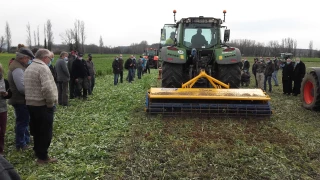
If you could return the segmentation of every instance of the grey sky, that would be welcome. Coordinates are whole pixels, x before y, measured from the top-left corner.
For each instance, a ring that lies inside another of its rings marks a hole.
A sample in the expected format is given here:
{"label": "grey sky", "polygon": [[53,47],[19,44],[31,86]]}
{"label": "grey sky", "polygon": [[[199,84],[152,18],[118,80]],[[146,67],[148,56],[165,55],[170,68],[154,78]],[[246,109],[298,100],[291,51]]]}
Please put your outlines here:
{"label": "grey sky", "polygon": [[310,40],[313,40],[313,49],[320,49],[320,24],[319,19],[320,13],[316,4],[317,0],[291,1],[271,0],[265,1],[243,0],[242,1],[234,0],[223,1],[205,0],[192,1],[172,0],[151,1],[145,0],[124,0],[106,1],[90,0],[64,1],[58,0],[54,1],[50,0],[31,0],[27,1],[23,0],[0,0],[0,36],[5,34],[5,24],[7,20],[11,29],[12,37],[12,45],[16,46],[19,42],[26,44],[27,35],[26,26],[30,22],[33,37],[33,32],[39,25],[40,29],[40,40],[43,45],[43,28],[48,18],[51,20],[54,37],[54,43],[61,43],[62,41],[59,35],[67,29],[73,28],[75,20],[77,19],[85,22],[86,32],[86,44],[99,44],[99,39],[101,34],[105,45],[110,46],[128,45],[146,40],[149,44],[158,43],[160,39],[160,30],[164,24],[173,23],[173,9],[177,9],[176,20],[186,17],[192,17],[203,16],[214,17],[223,19],[223,10],[227,9],[226,20],[226,24],[231,30],[231,34],[230,39],[248,39],[266,43],[271,40],[278,40],[280,43],[283,38],[291,38],[297,40],[297,47],[308,49]]}

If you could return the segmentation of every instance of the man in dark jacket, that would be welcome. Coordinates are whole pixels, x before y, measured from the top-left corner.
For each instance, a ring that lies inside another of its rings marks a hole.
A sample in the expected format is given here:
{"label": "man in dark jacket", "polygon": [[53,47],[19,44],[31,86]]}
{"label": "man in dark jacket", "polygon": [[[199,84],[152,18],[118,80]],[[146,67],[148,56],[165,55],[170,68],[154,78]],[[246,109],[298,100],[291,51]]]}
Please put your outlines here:
{"label": "man in dark jacket", "polygon": [[274,68],[274,72],[272,74],[272,79],[274,80],[275,84],[275,86],[278,86],[279,85],[278,82],[277,74],[279,69],[279,65],[280,65],[279,61],[276,57],[273,59],[275,70]]}
{"label": "man in dark jacket", "polygon": [[286,60],[286,64],[284,64],[282,72],[282,76],[283,90],[283,94],[285,94],[290,95],[292,91],[292,82],[293,72],[294,66],[291,59],[290,58]]}
{"label": "man in dark jacket", "polygon": [[294,86],[292,92],[294,96],[298,96],[296,95],[300,94],[301,83],[304,76],[305,76],[306,70],[305,64],[299,59],[301,58],[296,58],[296,61],[294,66],[293,75]]}
{"label": "man in dark jacket", "polygon": [[265,77],[264,84],[264,89],[266,92],[267,88],[266,83],[268,80],[269,92],[272,92],[272,87],[271,82],[272,74],[274,71],[274,65],[270,59],[271,58],[267,58],[266,61]]}
{"label": "man in dark jacket", "polygon": [[119,76],[120,72],[120,64],[119,59],[120,58],[116,57],[113,62],[112,65],[114,76],[114,85],[117,85],[118,83]]}
{"label": "man in dark jacket", "polygon": [[250,66],[250,64],[248,60],[246,59],[248,58],[244,58],[243,69],[244,70],[249,70]]}
{"label": "man in dark jacket", "polygon": [[75,91],[75,82],[73,77],[72,76],[72,66],[74,61],[77,57],[77,52],[75,51],[71,51],[71,53],[68,59],[68,63],[67,64],[69,73],[70,73],[69,89],[70,93],[70,99],[72,99],[76,96]]}
{"label": "man in dark jacket", "polygon": [[123,66],[124,62],[122,56],[122,54],[120,54],[119,57],[119,67],[120,65],[119,69],[120,71],[119,70],[120,79],[120,83],[123,83]]}
{"label": "man in dark jacket", "polygon": [[131,55],[130,58],[127,59],[125,63],[125,66],[128,67],[128,77],[127,75],[128,79],[128,82],[131,83],[132,83],[133,79],[133,55]]}
{"label": "man in dark jacket", "polygon": [[257,66],[258,58],[254,58],[254,63],[252,67],[252,73],[254,76],[256,87],[258,87],[258,83],[256,77],[256,72]]}
{"label": "man in dark jacket", "polygon": [[[76,90],[77,90],[77,94],[79,99],[82,97],[84,101],[85,99],[86,101],[88,92],[90,76],[86,61],[83,59],[83,55],[82,53],[78,53],[78,55],[77,59],[73,62],[72,67],[72,77],[74,78]],[[83,94],[82,92],[83,89]]]}

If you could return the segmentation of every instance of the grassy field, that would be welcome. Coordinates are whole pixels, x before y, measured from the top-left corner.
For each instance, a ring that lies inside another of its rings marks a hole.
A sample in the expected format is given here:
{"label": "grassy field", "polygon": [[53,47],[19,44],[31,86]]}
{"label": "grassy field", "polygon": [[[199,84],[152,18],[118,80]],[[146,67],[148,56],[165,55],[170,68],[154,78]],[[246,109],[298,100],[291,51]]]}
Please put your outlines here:
{"label": "grassy field", "polygon": [[[97,70],[101,70],[101,75],[97,79],[94,95],[90,96],[90,101],[70,100],[71,107],[58,107],[54,122],[54,135],[52,143],[49,149],[49,154],[59,159],[58,163],[45,166],[36,166],[33,151],[21,152],[15,151],[14,138],[14,119],[13,108],[9,106],[6,140],[6,157],[14,166],[23,179],[146,179],[320,179],[320,129],[319,113],[306,110],[301,107],[300,97],[282,95],[282,85],[273,88],[271,103],[274,113],[270,119],[237,119],[219,118],[201,119],[149,117],[144,112],[145,93],[150,86],[157,86],[157,71],[152,69],[150,74],[144,75],[141,80],[136,79],[132,84],[124,83],[113,87],[113,77],[111,73],[111,63],[114,55],[93,55]],[[302,58],[308,67],[320,66],[320,59],[312,59]],[[14,55],[0,54],[0,61],[7,70],[8,60]],[[252,77],[250,88],[254,88],[254,79]],[[278,72],[279,80],[281,79],[281,71]],[[253,58],[249,58],[252,66]]]}

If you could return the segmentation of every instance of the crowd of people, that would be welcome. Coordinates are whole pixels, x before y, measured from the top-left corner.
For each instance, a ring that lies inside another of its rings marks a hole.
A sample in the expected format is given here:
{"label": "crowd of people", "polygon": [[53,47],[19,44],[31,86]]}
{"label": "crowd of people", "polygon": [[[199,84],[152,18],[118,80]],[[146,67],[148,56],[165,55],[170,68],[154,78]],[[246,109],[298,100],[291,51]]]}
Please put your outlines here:
{"label": "crowd of people", "polygon": [[120,79],[120,83],[123,83],[123,69],[126,69],[128,72],[126,79],[129,83],[133,83],[132,82],[136,76],[136,72],[137,74],[138,79],[142,79],[141,78],[143,74],[148,72],[150,75],[149,61],[142,56],[137,60],[135,56],[133,55],[132,55],[124,62],[122,55],[121,53],[118,57],[117,55],[113,61],[112,66],[114,77],[114,85],[117,85],[119,81],[119,77]]}
{"label": "crowd of people", "polygon": [[[273,58],[267,57],[265,58],[261,57],[259,58],[254,58],[254,63],[252,66],[252,73],[255,79],[255,86],[265,91],[272,92],[272,79],[274,82],[274,86],[279,86],[278,78],[277,74],[278,74],[279,69],[282,69],[282,76],[283,94],[297,96],[300,92],[301,84],[302,80],[305,75],[306,71],[306,65],[302,62],[300,58],[295,58],[294,62],[289,58],[286,60],[280,60],[275,57]],[[249,86],[250,82],[250,78],[251,76],[249,71],[250,65],[249,61],[245,57],[240,64],[242,70],[241,79],[241,86]]]}
{"label": "crowd of people", "polygon": [[[51,65],[54,60],[54,53],[46,49],[29,49],[19,43],[15,58],[9,59],[8,78],[4,78],[4,69],[0,63],[0,155],[4,156],[4,150],[7,119],[7,98],[8,104],[13,106],[15,117],[15,146],[18,151],[24,151],[33,148],[36,158],[37,156],[36,164],[43,164],[57,162],[57,158],[53,158],[48,155],[48,149],[51,144],[54,114],[57,105],[65,106],[69,106],[69,99],[77,98],[87,100],[88,94],[92,96],[95,83],[95,69],[91,54],[87,54],[89,59],[85,60],[82,53],[74,51],[68,52],[61,52],[55,66]],[[31,144],[33,139],[33,147]]]}

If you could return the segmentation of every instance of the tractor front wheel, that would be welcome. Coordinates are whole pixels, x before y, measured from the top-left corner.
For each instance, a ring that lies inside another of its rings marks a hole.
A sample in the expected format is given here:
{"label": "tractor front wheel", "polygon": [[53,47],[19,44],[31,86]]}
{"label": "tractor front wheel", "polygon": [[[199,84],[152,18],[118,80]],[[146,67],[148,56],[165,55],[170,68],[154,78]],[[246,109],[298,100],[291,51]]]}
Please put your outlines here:
{"label": "tractor front wheel", "polygon": [[306,74],[305,77],[304,76],[301,86],[301,92],[302,94],[301,99],[303,103],[303,107],[307,109],[312,110],[320,109],[320,104],[319,85],[319,81],[317,76],[316,73],[313,72]]}
{"label": "tractor front wheel", "polygon": [[181,64],[177,64],[165,62],[163,62],[162,67],[162,87],[167,88],[180,88],[182,87],[183,79],[183,73],[182,68],[183,70],[183,65]]}
{"label": "tractor front wheel", "polygon": [[230,88],[239,88],[240,86],[241,75],[241,71],[239,66],[237,62],[236,64],[219,64],[218,67],[218,79],[226,84],[230,83]]}

